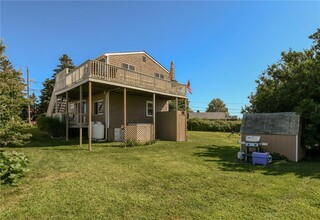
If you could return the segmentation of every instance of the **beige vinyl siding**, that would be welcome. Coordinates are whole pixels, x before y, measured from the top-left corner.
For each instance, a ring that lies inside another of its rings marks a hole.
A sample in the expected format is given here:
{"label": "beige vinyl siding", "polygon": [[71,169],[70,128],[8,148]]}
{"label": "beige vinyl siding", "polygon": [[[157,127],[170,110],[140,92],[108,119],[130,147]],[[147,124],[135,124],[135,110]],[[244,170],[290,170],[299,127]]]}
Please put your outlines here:
{"label": "beige vinyl siding", "polygon": [[[267,143],[269,143],[269,146],[263,146],[262,149],[264,152],[268,152],[273,153],[275,152],[285,156],[286,157],[291,161],[296,161],[296,136],[294,135],[265,135],[263,134],[258,136],[261,136],[261,141]],[[302,147],[300,143],[298,143],[298,160],[302,159],[305,155],[305,151],[303,147]],[[245,137],[249,135],[256,135],[258,134],[242,134],[242,141],[245,141]],[[242,147],[243,151],[245,149],[244,144]]]}
{"label": "beige vinyl siding", "polygon": [[[103,102],[103,107],[104,109],[105,102],[104,104],[105,100],[105,96],[104,93],[99,93],[101,94],[93,95],[92,98],[92,113],[94,113],[94,102],[102,100]],[[103,124],[105,123],[105,119],[104,114],[105,110],[103,109],[103,114],[99,115],[96,114],[92,114],[92,121],[99,121],[103,123]],[[87,107],[88,109],[88,106]]]}
{"label": "beige vinyl siding", "polygon": [[[101,121],[103,124],[105,119],[104,116],[104,114],[99,115],[93,114],[94,104],[95,100],[96,101],[102,100],[103,102],[103,106],[104,108],[105,96],[102,92],[101,94],[93,95],[92,98],[92,121]],[[76,109],[74,106],[74,109],[70,109],[70,104],[73,103],[75,107],[75,103],[78,103],[79,101],[80,100],[76,100],[69,103],[69,113],[76,113]],[[86,97],[87,98],[83,98],[83,101],[87,103],[88,103],[88,98]],[[88,104],[86,104],[86,111],[88,115]],[[104,113],[104,110],[103,111]]]}
{"label": "beige vinyl siding", "polygon": [[[127,123],[153,123],[153,118],[146,116],[146,101],[152,101],[152,98],[150,97],[130,95],[128,93],[127,98]],[[109,105],[110,114],[110,123],[109,121],[110,128],[120,128],[123,124],[123,94],[119,93],[110,93],[110,101]],[[156,98],[156,112],[168,111],[168,104],[167,100]]]}

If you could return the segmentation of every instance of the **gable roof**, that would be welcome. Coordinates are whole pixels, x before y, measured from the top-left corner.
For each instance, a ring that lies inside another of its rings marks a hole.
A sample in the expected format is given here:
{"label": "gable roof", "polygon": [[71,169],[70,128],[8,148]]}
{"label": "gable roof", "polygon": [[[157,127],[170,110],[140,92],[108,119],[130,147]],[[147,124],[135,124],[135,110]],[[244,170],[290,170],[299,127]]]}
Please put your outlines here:
{"label": "gable roof", "polygon": [[131,52],[112,52],[104,53],[104,54],[97,57],[96,59],[98,59],[102,57],[102,56],[123,55],[128,55],[139,54],[143,54],[145,55],[158,65],[164,70],[169,73],[169,71],[162,65],[157,61],[150,55],[147,52],[143,51],[133,51]]}

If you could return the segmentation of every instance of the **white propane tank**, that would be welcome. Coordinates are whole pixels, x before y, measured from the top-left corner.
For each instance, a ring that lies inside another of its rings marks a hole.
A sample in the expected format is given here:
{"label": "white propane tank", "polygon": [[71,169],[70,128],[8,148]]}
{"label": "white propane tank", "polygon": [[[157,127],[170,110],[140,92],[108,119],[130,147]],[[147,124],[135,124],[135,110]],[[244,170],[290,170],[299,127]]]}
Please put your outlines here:
{"label": "white propane tank", "polygon": [[241,151],[239,151],[237,155],[238,159],[240,160],[244,160],[244,157],[245,153]]}
{"label": "white propane tank", "polygon": [[104,139],[104,125],[100,122],[93,122],[92,129],[92,139]]}

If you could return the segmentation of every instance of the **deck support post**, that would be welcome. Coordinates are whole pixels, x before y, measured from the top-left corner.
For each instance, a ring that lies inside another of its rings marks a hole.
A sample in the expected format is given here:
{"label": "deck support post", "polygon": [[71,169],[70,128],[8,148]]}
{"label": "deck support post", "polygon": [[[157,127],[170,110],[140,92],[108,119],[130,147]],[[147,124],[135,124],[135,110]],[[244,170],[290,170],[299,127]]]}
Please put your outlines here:
{"label": "deck support post", "polygon": [[92,151],[92,82],[89,81],[88,102],[88,116],[89,120],[88,125],[88,132],[89,134],[88,133],[89,138],[88,145],[88,150],[91,151]]}
{"label": "deck support post", "polygon": [[126,98],[127,100],[126,93],[126,88],[124,88],[124,104],[123,102],[124,106],[124,120],[123,124],[124,122],[124,128],[123,126],[124,130],[124,134],[123,132],[124,136],[123,139],[125,142],[125,135],[126,129],[127,119],[126,115],[127,117],[127,113]]}
{"label": "deck support post", "polygon": [[83,109],[82,111],[83,107],[83,96],[82,85],[80,85],[80,98],[79,113],[79,122],[80,126],[79,131],[79,146],[82,147],[82,135],[83,137],[82,122],[83,118],[82,117]]}
{"label": "deck support post", "polygon": [[185,110],[185,141],[187,141],[187,115],[188,117],[187,110],[188,109],[187,102],[187,97],[185,100],[185,104],[184,108],[185,106],[184,112]]}
{"label": "deck support post", "polygon": [[66,118],[65,116],[66,124],[66,140],[69,140],[69,110],[68,112],[69,108],[69,95],[67,90],[66,95]]}
{"label": "deck support post", "polygon": [[156,96],[154,92],[153,94],[153,123],[154,137],[153,137],[155,140],[156,136]]}

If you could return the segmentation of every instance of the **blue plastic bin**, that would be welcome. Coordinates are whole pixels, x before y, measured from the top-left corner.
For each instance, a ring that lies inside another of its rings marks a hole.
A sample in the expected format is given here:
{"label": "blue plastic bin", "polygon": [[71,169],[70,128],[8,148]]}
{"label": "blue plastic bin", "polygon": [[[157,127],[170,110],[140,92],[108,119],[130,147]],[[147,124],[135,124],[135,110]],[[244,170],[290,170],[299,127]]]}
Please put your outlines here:
{"label": "blue plastic bin", "polygon": [[252,155],[252,163],[253,165],[260,164],[264,166],[266,166],[268,163],[269,157],[269,153],[263,153],[257,152],[253,152]]}

